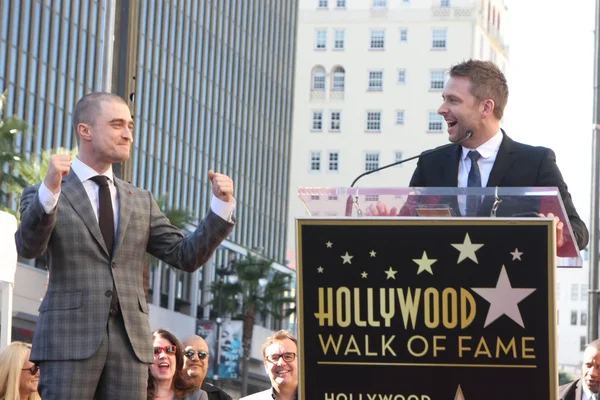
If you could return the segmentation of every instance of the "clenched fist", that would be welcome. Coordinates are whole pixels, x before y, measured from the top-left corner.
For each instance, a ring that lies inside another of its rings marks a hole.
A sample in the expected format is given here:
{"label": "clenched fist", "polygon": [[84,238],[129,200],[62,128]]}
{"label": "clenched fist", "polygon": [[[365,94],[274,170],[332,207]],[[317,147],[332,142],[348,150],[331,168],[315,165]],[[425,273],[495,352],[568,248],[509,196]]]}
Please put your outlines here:
{"label": "clenched fist", "polygon": [[211,182],[214,195],[221,200],[225,202],[233,202],[233,195],[234,191],[233,186],[233,182],[227,175],[216,173],[211,169],[209,172],[209,178]]}
{"label": "clenched fist", "polygon": [[68,174],[70,170],[71,166],[71,157],[67,154],[55,154],[57,155],[52,155],[49,161],[48,170],[44,182],[46,186],[51,192],[55,194],[59,192],[61,187],[62,178]]}

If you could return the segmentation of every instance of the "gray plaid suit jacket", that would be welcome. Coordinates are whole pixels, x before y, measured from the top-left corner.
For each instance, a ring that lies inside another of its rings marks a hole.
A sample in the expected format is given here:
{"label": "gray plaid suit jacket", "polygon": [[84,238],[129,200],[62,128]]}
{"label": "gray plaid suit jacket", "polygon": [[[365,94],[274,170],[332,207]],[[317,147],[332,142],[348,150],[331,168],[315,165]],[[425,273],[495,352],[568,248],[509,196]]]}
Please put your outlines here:
{"label": "gray plaid suit jacket", "polygon": [[26,188],[22,195],[20,208],[21,222],[15,236],[18,252],[22,257],[35,258],[46,252],[49,274],[48,289],[39,309],[40,313],[33,339],[32,361],[87,359],[97,351],[106,330],[114,279],[126,331],[137,358],[144,363],[153,363],[152,341],[143,282],[143,270],[147,252],[179,269],[190,272],[197,269],[208,260],[221,242],[232,230],[234,225],[210,211],[194,232],[187,237],[163,215],[150,192],[138,188],[120,179],[115,179],[119,202],[119,220],[112,260],[109,255],[87,193],[76,174],[72,171],[63,179],[60,198],[53,214],[45,214],[37,193],[39,185]]}

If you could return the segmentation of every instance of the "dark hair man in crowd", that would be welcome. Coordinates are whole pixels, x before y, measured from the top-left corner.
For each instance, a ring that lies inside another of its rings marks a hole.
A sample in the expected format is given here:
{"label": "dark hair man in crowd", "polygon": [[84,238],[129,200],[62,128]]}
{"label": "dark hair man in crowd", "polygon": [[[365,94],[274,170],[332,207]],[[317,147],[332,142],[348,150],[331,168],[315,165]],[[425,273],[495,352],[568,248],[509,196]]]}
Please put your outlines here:
{"label": "dark hair man in crowd", "polygon": [[144,262],[148,253],[179,269],[191,272],[201,267],[233,229],[235,201],[233,197],[233,183],[229,177],[208,170],[207,177],[212,185],[213,197],[210,210],[194,232],[187,237],[164,216],[150,192],[136,187],[114,176],[111,164],[129,160],[134,126],[130,109],[122,98],[110,93],[91,93],[79,100],[72,113],[73,128],[78,141],[78,156],[73,159],[66,154],[52,155],[44,181],[23,191],[20,205],[21,223],[15,236],[19,255],[33,259],[45,253],[48,261],[49,277],[47,292],[39,309],[40,313],[33,340],[31,359],[39,363],[41,373],[39,384],[40,396],[46,400],[69,399],[145,399],[148,376],[148,366],[154,359],[143,280]]}
{"label": "dark hair man in crowd", "polygon": [[582,367],[582,378],[570,383],[560,386],[559,391],[559,396],[560,400],[594,400],[598,399],[598,395],[600,383],[600,339],[596,339],[587,345],[584,351]]}
{"label": "dark hair man in crowd", "polygon": [[271,381],[271,388],[240,399],[241,400],[293,400],[297,399],[298,377],[297,339],[293,336],[289,330],[281,330],[273,333],[266,341],[263,345],[263,353],[265,369]]}
{"label": "dark hair man in crowd", "polygon": [[182,342],[184,358],[183,376],[185,380],[193,386],[208,393],[209,400],[231,400],[231,396],[219,388],[205,381],[206,375],[210,365],[210,357],[208,345],[202,337],[196,335],[192,335],[185,338]]}

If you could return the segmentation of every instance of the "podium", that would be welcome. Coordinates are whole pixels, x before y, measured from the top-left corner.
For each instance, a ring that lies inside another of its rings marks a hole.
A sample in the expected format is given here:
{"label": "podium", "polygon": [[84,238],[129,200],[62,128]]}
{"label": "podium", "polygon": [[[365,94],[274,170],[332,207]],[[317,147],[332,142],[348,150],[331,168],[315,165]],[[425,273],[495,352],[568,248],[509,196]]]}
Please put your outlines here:
{"label": "podium", "polygon": [[[558,377],[556,349],[555,267],[581,267],[581,259],[557,188],[359,188],[299,188],[299,196],[310,216],[297,219],[297,258],[300,398],[304,399],[349,400],[392,399],[399,400],[558,399]],[[398,215],[391,217],[371,217],[365,212],[370,204],[378,202],[396,208]],[[563,241],[557,250],[556,229],[552,218],[538,217],[538,213],[556,215],[564,222]],[[469,198],[477,200],[479,205],[476,216],[462,217]]]}

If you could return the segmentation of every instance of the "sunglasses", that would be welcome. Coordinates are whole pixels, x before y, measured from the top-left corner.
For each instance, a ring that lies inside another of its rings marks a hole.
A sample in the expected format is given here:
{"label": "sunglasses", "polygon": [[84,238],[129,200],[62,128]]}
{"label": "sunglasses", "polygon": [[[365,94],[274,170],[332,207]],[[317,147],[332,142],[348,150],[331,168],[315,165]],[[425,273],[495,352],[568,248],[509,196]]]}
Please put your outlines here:
{"label": "sunglasses", "polygon": [[270,362],[274,364],[278,363],[279,359],[283,359],[286,362],[293,362],[296,357],[296,353],[286,352],[288,353],[278,354],[273,354],[266,357],[266,359]]}
{"label": "sunglasses", "polygon": [[176,353],[176,346],[174,345],[169,345],[167,346],[154,346],[154,355],[158,355],[162,352],[165,352],[165,354],[172,355]]}
{"label": "sunglasses", "polygon": [[185,351],[184,354],[188,359],[192,359],[196,353],[198,357],[201,361],[202,360],[206,359],[209,354],[205,351],[195,351],[190,349]]}
{"label": "sunglasses", "polygon": [[33,367],[27,368],[22,368],[23,371],[28,370],[31,374],[32,375],[36,375],[38,373],[39,369],[40,368],[36,365],[31,366]]}

